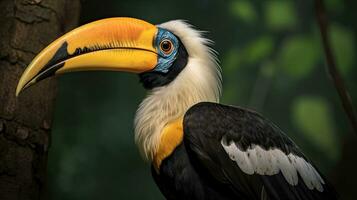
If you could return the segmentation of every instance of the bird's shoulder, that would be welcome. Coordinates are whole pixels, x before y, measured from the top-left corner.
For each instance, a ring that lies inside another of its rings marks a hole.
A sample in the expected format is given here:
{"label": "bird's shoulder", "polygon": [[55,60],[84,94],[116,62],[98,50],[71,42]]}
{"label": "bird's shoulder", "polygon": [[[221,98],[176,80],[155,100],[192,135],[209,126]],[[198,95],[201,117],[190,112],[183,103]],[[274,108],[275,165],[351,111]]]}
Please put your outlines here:
{"label": "bird's shoulder", "polygon": [[187,137],[192,139],[205,138],[212,138],[221,141],[223,139],[227,141],[233,141],[244,150],[248,149],[253,144],[258,145],[265,149],[269,149],[273,147],[281,149],[286,154],[292,153],[303,156],[296,145],[281,129],[272,122],[264,117],[260,114],[252,110],[236,106],[231,106],[209,102],[201,102],[191,107],[186,113],[184,117],[184,130]]}

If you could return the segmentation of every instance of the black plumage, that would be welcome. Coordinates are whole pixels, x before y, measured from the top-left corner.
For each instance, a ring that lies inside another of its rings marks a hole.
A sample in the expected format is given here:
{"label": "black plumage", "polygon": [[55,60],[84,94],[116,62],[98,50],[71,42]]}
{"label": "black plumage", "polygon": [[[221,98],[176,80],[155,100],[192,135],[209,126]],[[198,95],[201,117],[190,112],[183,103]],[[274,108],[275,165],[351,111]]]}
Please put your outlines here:
{"label": "black plumage", "polygon": [[288,183],[281,172],[274,175],[260,175],[255,173],[251,175],[244,173],[237,164],[236,162],[232,161],[222,146],[221,141],[223,137],[234,142],[245,150],[252,145],[258,145],[267,150],[274,148],[279,149],[286,154],[291,153],[300,157],[304,158],[307,162],[311,163],[291,140],[277,127],[272,123],[256,113],[245,109],[213,103],[199,103],[189,109],[184,118],[184,139],[182,144],[178,146],[172,155],[165,159],[161,165],[159,173],[153,170],[153,175],[156,182],[167,199],[286,199],[294,200],[311,199],[337,199],[336,193],[324,177],[323,191],[321,192],[315,189],[311,189],[306,186],[300,175],[299,176],[298,184],[294,186]]}

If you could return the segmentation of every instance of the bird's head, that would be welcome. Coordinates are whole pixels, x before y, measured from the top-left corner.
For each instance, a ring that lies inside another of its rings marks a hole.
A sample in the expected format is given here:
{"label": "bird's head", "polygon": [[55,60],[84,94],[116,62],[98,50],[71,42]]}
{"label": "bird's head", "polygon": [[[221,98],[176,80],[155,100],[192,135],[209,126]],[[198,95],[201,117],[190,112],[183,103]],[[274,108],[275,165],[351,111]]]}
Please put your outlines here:
{"label": "bird's head", "polygon": [[201,36],[201,32],[194,29],[185,22],[178,20],[171,21],[158,25],[154,25],[138,19],[128,18],[109,18],[87,24],[70,31],[53,42],[39,53],[28,66],[21,77],[16,90],[16,95],[26,88],[50,76],[76,71],[99,70],[121,71],[137,73],[143,86],[150,91],[150,95],[143,101],[138,110],[135,121],[136,140],[140,148],[147,158],[151,158],[157,147],[161,129],[168,122],[182,116],[190,106],[202,101],[218,101],[221,87],[221,74],[214,53],[207,45],[211,42]]}

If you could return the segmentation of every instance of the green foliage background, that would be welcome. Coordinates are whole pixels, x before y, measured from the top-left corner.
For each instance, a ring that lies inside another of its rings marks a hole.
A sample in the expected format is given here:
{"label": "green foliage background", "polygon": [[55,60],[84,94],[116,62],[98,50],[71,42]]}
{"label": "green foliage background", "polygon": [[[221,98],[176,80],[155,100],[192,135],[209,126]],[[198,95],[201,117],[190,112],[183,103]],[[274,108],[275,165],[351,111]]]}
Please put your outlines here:
{"label": "green foliage background", "polygon": [[[324,68],[324,59],[319,34],[315,18],[313,1],[283,0],[231,0],[227,1],[209,0],[154,1],[104,0],[99,1],[87,0],[83,2],[81,25],[97,19],[118,16],[129,16],[143,19],[156,24],[173,19],[185,19],[200,29],[207,31],[206,36],[216,42],[214,48],[218,51],[223,71],[224,85],[222,103],[244,106],[258,111],[281,127],[303,150],[306,154],[336,186],[343,199],[355,199],[357,195],[352,188],[354,184],[356,161],[353,145],[356,143],[334,88]],[[108,72],[81,72],[60,77],[50,155],[49,177],[50,185],[50,198],[56,200],[99,199],[164,199],[151,178],[150,165],[142,160],[133,140],[133,120],[137,106],[144,97],[146,92],[138,82],[136,75]],[[352,1],[326,0],[330,22],[331,39],[339,67],[350,91],[353,102],[356,102],[357,95],[356,66],[356,13],[353,9],[357,5]]]}

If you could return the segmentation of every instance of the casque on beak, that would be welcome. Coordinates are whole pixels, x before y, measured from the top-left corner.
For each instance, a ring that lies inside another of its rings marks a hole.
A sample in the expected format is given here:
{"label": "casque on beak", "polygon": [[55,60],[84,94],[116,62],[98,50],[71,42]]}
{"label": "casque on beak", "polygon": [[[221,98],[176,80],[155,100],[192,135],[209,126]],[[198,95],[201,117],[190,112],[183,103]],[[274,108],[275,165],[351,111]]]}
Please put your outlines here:
{"label": "casque on beak", "polygon": [[69,32],[56,40],[38,54],[29,65],[20,78],[16,91],[16,95],[29,86],[47,77],[58,74],[75,71],[98,70],[123,71],[128,72],[140,73],[151,70],[156,66],[158,59],[157,50],[154,46],[155,37],[158,30],[157,27],[144,21],[132,18],[110,18],[97,21],[84,25]]}

